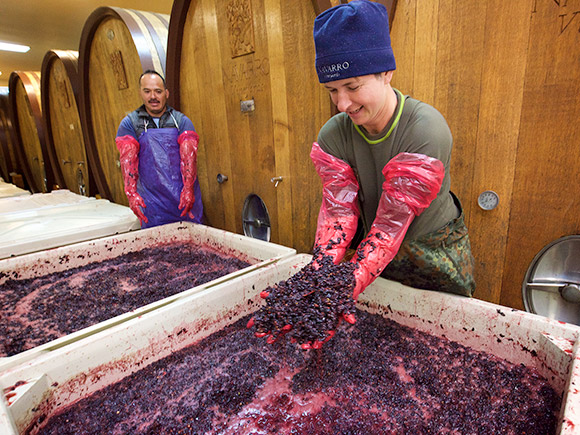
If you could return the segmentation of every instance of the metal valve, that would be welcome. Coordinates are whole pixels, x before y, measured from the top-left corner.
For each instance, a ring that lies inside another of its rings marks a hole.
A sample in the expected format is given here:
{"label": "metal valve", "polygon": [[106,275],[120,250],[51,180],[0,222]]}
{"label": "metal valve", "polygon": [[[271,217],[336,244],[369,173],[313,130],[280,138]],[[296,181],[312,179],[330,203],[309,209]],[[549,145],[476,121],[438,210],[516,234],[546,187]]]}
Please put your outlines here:
{"label": "metal valve", "polygon": [[251,225],[258,228],[265,227],[270,228],[270,223],[266,221],[262,220],[258,218],[254,218],[255,219],[245,219],[244,218],[243,223]]}
{"label": "metal valve", "polygon": [[63,166],[64,164],[68,164],[73,163],[69,160],[62,159]]}
{"label": "metal valve", "polygon": [[[86,186],[84,182],[84,178],[82,170],[79,168],[77,171],[77,184],[79,189],[79,193],[84,196],[87,196]],[[79,167],[81,162],[80,163],[79,161]]]}
{"label": "metal valve", "polygon": [[217,175],[217,181],[220,185],[221,184],[228,180],[228,176],[227,176],[223,174],[219,173]]}
{"label": "metal valve", "polygon": [[275,183],[275,187],[277,187],[279,183],[283,181],[283,177],[281,176],[275,176],[277,177],[272,177],[271,180],[272,183]]}
{"label": "metal valve", "polygon": [[560,292],[562,296],[566,301],[577,304],[580,303],[580,285],[573,283],[569,283],[561,287]]}
{"label": "metal valve", "polygon": [[568,302],[577,304],[580,303],[580,286],[578,283],[560,282],[530,282],[526,284],[527,289],[528,288],[555,294],[559,293],[564,300]]}

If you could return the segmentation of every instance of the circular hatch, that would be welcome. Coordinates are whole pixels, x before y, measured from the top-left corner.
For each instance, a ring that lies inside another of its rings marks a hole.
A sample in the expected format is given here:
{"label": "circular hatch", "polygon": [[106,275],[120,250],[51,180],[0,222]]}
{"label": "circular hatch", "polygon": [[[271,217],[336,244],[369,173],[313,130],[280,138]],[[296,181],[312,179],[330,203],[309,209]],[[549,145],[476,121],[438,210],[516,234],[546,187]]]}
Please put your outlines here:
{"label": "circular hatch", "polygon": [[270,242],[271,231],[269,214],[266,206],[262,199],[257,194],[251,194],[246,197],[243,208],[242,217],[244,234],[250,237]]}
{"label": "circular hatch", "polygon": [[545,246],[534,258],[526,274],[522,288],[523,301],[527,311],[565,322],[580,325],[580,235],[573,235],[560,238]]}

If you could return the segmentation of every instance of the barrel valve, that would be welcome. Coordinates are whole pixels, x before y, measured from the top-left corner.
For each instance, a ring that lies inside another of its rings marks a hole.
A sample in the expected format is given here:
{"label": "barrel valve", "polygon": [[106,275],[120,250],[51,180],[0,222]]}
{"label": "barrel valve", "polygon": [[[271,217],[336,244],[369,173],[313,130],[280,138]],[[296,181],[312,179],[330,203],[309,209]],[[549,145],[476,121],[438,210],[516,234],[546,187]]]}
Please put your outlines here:
{"label": "barrel valve", "polygon": [[217,176],[217,181],[219,184],[223,184],[224,182],[228,180],[228,176],[224,175],[225,174],[218,173]]}
{"label": "barrel valve", "polygon": [[277,177],[272,177],[270,181],[273,183],[275,183],[275,187],[277,187],[279,183],[283,181],[283,177],[281,176],[275,176]]}
{"label": "barrel valve", "polygon": [[246,224],[253,225],[253,226],[258,228],[265,227],[269,228],[270,226],[269,222],[262,220],[258,218],[253,218],[255,219],[245,219],[242,221]]}
{"label": "barrel valve", "polygon": [[525,285],[536,290],[537,290],[555,294],[559,293],[562,298],[568,302],[578,304],[580,304],[580,283],[558,282],[530,282]]}
{"label": "barrel valve", "polygon": [[[80,166],[77,170],[77,184],[79,189],[79,193],[84,196],[88,196],[86,190],[86,186],[84,182],[84,178],[82,170],[81,171]],[[78,162],[81,163],[83,162]]]}
{"label": "barrel valve", "polygon": [[567,283],[569,284],[564,285],[560,290],[562,296],[566,301],[577,304],[580,303],[580,285],[572,283]]}

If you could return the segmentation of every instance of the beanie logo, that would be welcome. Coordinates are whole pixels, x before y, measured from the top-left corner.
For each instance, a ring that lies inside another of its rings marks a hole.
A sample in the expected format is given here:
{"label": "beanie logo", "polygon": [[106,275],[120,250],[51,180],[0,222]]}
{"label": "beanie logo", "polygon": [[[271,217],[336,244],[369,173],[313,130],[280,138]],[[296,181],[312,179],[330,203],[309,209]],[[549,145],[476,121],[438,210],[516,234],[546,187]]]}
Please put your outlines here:
{"label": "beanie logo", "polygon": [[320,66],[317,68],[319,74],[323,74],[332,76],[336,75],[337,76],[342,71],[348,70],[350,66],[349,62],[345,60],[345,62],[328,65]]}

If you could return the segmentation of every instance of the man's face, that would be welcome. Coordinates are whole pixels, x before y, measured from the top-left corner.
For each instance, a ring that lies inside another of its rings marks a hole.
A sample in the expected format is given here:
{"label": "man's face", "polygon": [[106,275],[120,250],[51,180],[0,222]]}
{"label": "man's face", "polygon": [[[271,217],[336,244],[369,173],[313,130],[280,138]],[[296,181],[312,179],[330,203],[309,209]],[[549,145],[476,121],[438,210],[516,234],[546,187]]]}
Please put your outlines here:
{"label": "man's face", "polygon": [[166,111],[166,103],[170,92],[165,88],[162,78],[155,74],[146,74],[141,78],[140,85],[140,95],[147,111],[152,117],[159,117]]}
{"label": "man's face", "polygon": [[363,126],[368,131],[372,133],[378,133],[387,123],[389,119],[387,108],[387,97],[390,87],[390,80],[392,76],[392,72],[387,73],[381,73],[379,78],[374,74],[344,79],[328,82],[324,84],[325,88],[329,91],[333,102],[337,107],[339,111],[347,114],[356,125]]}

